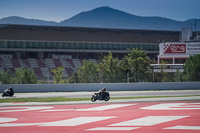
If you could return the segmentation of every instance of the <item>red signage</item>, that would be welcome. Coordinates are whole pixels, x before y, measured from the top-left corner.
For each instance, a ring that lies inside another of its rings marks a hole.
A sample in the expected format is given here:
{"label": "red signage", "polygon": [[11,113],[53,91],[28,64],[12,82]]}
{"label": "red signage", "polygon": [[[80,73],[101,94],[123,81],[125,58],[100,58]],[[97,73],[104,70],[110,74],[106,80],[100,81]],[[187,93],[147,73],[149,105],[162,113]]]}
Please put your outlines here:
{"label": "red signage", "polygon": [[186,53],[186,44],[165,44],[164,47],[164,52],[165,54],[168,53],[166,54],[171,53]]}

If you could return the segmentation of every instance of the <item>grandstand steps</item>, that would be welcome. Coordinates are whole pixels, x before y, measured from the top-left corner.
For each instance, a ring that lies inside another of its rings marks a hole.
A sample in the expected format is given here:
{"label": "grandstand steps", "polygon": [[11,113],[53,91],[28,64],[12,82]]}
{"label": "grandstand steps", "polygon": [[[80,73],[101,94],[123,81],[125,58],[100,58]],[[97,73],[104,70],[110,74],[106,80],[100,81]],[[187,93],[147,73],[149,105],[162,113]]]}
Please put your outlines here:
{"label": "grandstand steps", "polygon": [[48,68],[49,66],[50,70],[51,68],[55,68],[56,67],[52,59],[45,59],[45,62]]}
{"label": "grandstand steps", "polygon": [[67,68],[69,68],[74,67],[65,59],[60,59],[62,66],[62,67]]}
{"label": "grandstand steps", "polygon": [[53,59],[53,60],[55,67],[63,67],[61,62],[60,59]]}
{"label": "grandstand steps", "polygon": [[37,59],[37,63],[40,68],[45,67],[46,67],[45,62],[41,59]]}
{"label": "grandstand steps", "polygon": [[27,65],[21,60],[23,59],[19,59],[20,66],[23,68],[27,68]]}
{"label": "grandstand steps", "polygon": [[10,74],[14,74],[15,72],[15,68],[11,68],[7,69],[12,73]]}
{"label": "grandstand steps", "polygon": [[63,76],[64,78],[68,78],[69,76],[66,70],[65,69],[61,72],[63,72]]}
{"label": "grandstand steps", "polygon": [[69,77],[73,75],[73,70],[70,68],[65,68],[65,70],[67,73]]}
{"label": "grandstand steps", "polygon": [[3,72],[4,72],[4,68],[2,67],[0,67],[0,73]]}
{"label": "grandstand steps", "polygon": [[40,68],[33,68],[34,72],[37,76],[38,77],[43,77],[43,74]]}
{"label": "grandstand steps", "polygon": [[88,61],[93,62],[95,64],[97,64],[97,61],[94,59],[88,59]]}
{"label": "grandstand steps", "polygon": [[14,68],[21,68],[21,67],[20,63],[18,59],[11,59],[11,61],[13,65]]}
{"label": "grandstand steps", "polygon": [[80,60],[78,59],[72,59],[72,61],[75,67],[75,71],[76,70],[80,67],[82,66],[82,64]]}
{"label": "grandstand steps", "polygon": [[78,59],[80,62],[81,65],[80,68],[83,64],[83,60],[82,59]]}
{"label": "grandstand steps", "polygon": [[75,66],[72,60],[73,59],[66,59],[67,62],[74,68],[75,68]]}
{"label": "grandstand steps", "polygon": [[[33,71],[36,75],[38,79],[45,78],[52,78],[53,74],[51,71],[51,69],[59,67],[63,67],[65,69],[61,72],[63,72],[63,76],[64,78],[68,78],[73,75],[74,72],[78,70],[82,65],[82,60],[80,59],[37,59],[33,58],[23,59],[13,59],[3,58],[5,59],[0,58],[0,72],[2,72],[8,70],[14,75],[17,69],[21,69],[26,68],[32,69]],[[88,59],[88,61],[91,61],[97,64],[97,60],[93,59]]]}
{"label": "grandstand steps", "polygon": [[0,59],[0,68],[3,68],[0,70],[4,70],[4,68],[6,68],[1,58]]}
{"label": "grandstand steps", "polygon": [[47,67],[44,67],[40,68],[43,75],[43,77],[51,77],[51,74],[48,68]]}
{"label": "grandstand steps", "polygon": [[3,63],[4,64],[6,68],[13,68],[13,63],[12,65],[11,59],[2,59]]}
{"label": "grandstand steps", "polygon": [[27,67],[29,68],[30,67],[29,60],[27,59],[22,59],[22,61],[26,66]]}
{"label": "grandstand steps", "polygon": [[29,62],[31,68],[38,68],[39,67],[36,59],[28,59],[28,63]]}

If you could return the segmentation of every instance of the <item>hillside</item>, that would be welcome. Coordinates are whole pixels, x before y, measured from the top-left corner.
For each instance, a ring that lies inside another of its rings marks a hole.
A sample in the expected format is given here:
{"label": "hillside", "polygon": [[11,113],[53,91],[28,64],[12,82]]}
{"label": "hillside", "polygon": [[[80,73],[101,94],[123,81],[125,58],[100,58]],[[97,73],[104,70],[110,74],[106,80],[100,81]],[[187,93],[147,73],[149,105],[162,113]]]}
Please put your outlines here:
{"label": "hillside", "polygon": [[0,24],[19,24],[34,25],[57,25],[57,23],[52,21],[46,21],[42,20],[30,19],[25,18],[16,16],[12,16],[8,17],[0,19]]}
{"label": "hillside", "polygon": [[[193,26],[194,28],[194,23],[195,19],[192,19],[184,21],[178,21],[167,18],[159,17],[148,17],[138,16],[131,14],[115,9],[105,6],[106,7],[101,7],[88,11],[79,13],[71,18],[65,20],[58,23],[51,21],[45,21],[41,20],[29,19],[13,16],[15,17],[9,17],[1,19],[0,20],[0,24],[18,24],[39,25],[45,25],[64,26],[87,27],[108,28],[129,29],[137,29],[158,30],[181,30],[182,27],[189,27]],[[200,31],[200,24],[197,24],[197,25],[196,29]],[[200,19],[197,20],[200,21]]]}

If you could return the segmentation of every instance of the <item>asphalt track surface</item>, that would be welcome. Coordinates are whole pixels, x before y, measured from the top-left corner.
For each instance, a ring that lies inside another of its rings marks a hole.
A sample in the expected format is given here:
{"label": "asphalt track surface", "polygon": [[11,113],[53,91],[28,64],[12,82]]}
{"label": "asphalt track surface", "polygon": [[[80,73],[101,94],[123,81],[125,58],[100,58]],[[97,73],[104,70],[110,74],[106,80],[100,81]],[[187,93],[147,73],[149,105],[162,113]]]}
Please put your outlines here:
{"label": "asphalt track surface", "polygon": [[[56,105],[42,105],[28,106],[27,107],[25,103],[21,103],[21,106],[4,106],[0,107],[0,131],[3,133],[68,133],[112,133],[114,132],[119,133],[127,133],[131,132],[138,133],[189,133],[187,132],[196,133],[200,132],[200,101],[168,101],[166,102],[141,102],[119,103],[115,103],[87,104]],[[14,105],[17,103],[11,103]]]}
{"label": "asphalt track surface", "polygon": [[[116,91],[110,92],[111,98],[114,97],[139,97],[156,96],[179,96],[196,95],[200,95],[200,90],[168,90],[166,91]],[[83,98],[90,97],[92,96],[94,92],[52,92],[48,93],[16,93],[14,96],[14,98],[31,98],[36,97],[40,98],[55,97],[59,97],[76,98]],[[1,97],[0,97],[1,100],[3,98]]]}
{"label": "asphalt track surface", "polygon": [[[192,97],[181,97],[159,98],[128,99],[110,100],[109,102],[99,101],[92,104],[92,101],[60,102],[50,103],[46,102],[44,103],[39,102],[29,103],[0,103],[0,131],[3,133],[44,133],[83,133],[81,132],[90,133],[113,133],[111,132],[122,133],[130,132],[139,133],[153,133],[157,132],[162,133],[186,133],[190,132],[195,133],[200,133],[200,96],[191,96],[194,95],[200,95],[200,90],[179,90],[177,91],[154,91],[110,92],[112,97],[123,97],[165,96],[184,96],[188,95]],[[14,96],[17,98],[42,97],[66,97],[70,98],[81,97],[90,97],[94,92],[58,92],[56,93],[18,93]]]}

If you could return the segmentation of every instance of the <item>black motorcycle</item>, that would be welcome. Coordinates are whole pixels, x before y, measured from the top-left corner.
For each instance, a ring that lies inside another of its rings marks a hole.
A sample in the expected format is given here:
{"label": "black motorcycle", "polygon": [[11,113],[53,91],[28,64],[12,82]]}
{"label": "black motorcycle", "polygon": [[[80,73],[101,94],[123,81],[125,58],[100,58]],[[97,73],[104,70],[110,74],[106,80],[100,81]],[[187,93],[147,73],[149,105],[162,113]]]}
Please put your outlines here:
{"label": "black motorcycle", "polygon": [[110,97],[110,96],[109,92],[103,92],[103,94],[101,95],[97,93],[94,93],[94,95],[92,95],[91,100],[93,102],[97,101],[95,100],[100,100],[109,101]]}
{"label": "black motorcycle", "polygon": [[14,95],[14,91],[10,91],[8,92],[4,92],[2,95],[2,97],[8,96],[11,97]]}

